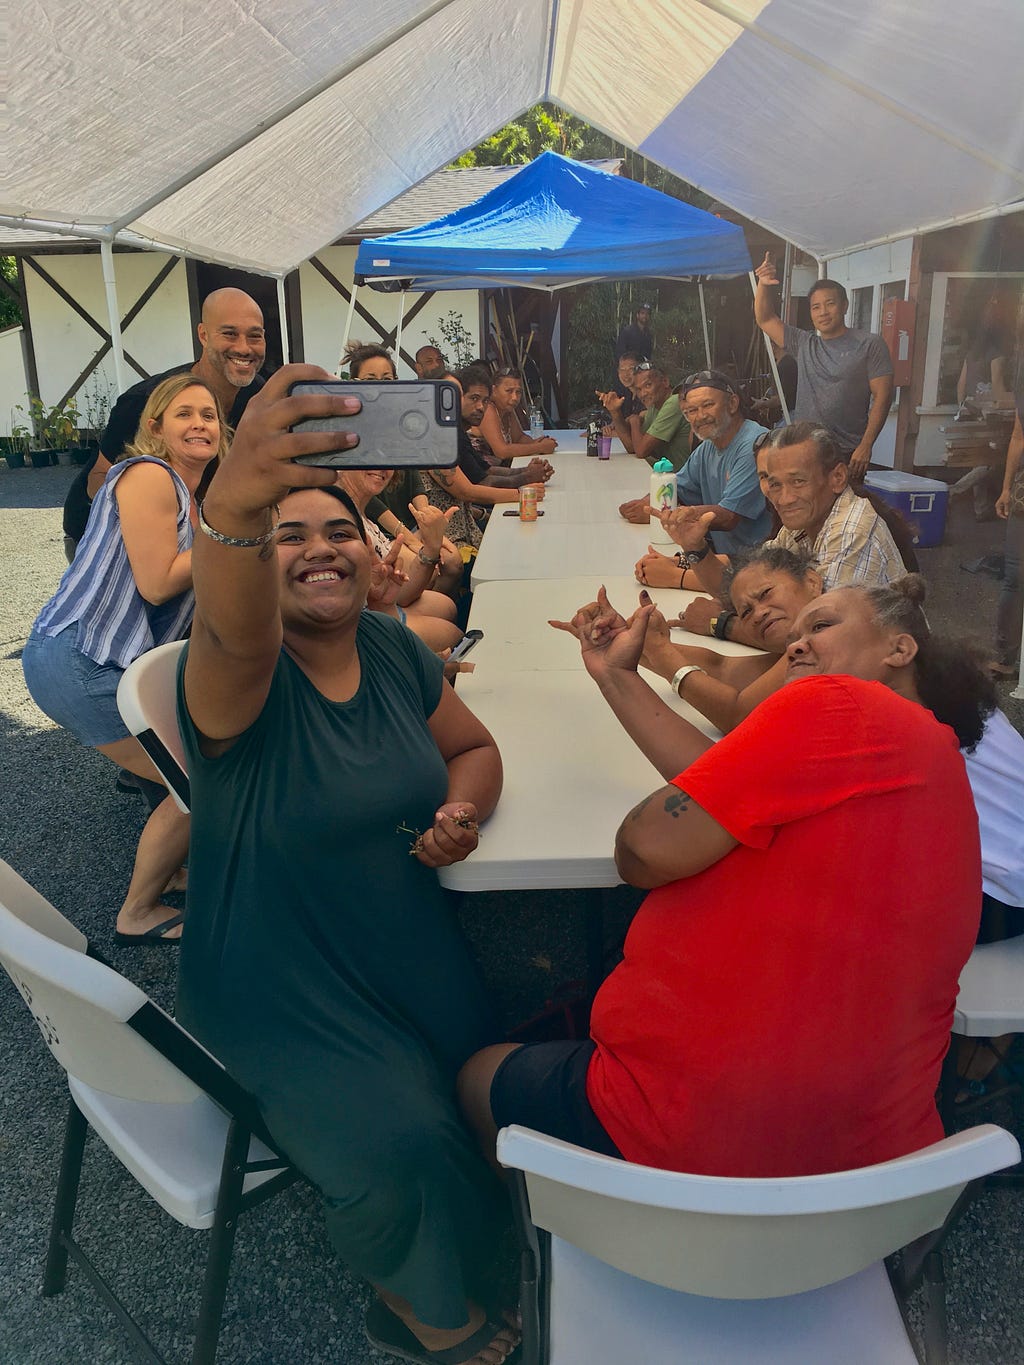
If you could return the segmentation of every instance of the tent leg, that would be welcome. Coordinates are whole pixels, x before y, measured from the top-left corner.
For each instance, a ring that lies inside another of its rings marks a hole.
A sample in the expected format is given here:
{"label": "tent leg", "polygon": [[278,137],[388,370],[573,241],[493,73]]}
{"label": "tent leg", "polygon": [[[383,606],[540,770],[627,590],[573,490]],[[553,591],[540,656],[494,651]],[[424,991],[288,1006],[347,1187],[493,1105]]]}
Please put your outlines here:
{"label": "tent leg", "polygon": [[279,314],[279,324],[281,340],[283,364],[289,364],[291,360],[287,322],[286,307],[285,282],[280,276],[277,280],[277,291]]}
{"label": "tent leg", "polygon": [[400,361],[404,316],[407,296],[404,288],[400,296],[398,321],[396,331],[396,335],[394,351],[396,375]]}
{"label": "tent leg", "polygon": [[353,287],[350,295],[349,304],[341,349],[338,364],[336,368],[336,374],[340,375],[346,364],[346,353],[350,338],[358,290],[358,285],[353,282]]}
{"label": "tent leg", "polygon": [[698,290],[706,360],[706,365],[710,369],[712,365],[712,361],[705,298],[702,278],[698,278]]}
{"label": "tent leg", "polygon": [[[769,366],[773,376],[783,415],[784,424],[788,426],[792,423],[792,417],[787,405],[782,388],[777,364],[771,342],[767,334],[763,334]],[[757,286],[757,280],[754,272],[748,272],[753,294],[756,296]]]}
{"label": "tent leg", "polygon": [[108,315],[117,389],[119,396],[128,387],[116,290],[116,280],[112,242],[101,238],[100,245],[101,263]]}
{"label": "tent leg", "polygon": [[[1010,694],[1012,698],[1019,700],[1024,700],[1024,649],[1022,647],[1020,668],[1018,678],[1017,686]],[[1022,621],[1022,638],[1024,638],[1024,621]]]}

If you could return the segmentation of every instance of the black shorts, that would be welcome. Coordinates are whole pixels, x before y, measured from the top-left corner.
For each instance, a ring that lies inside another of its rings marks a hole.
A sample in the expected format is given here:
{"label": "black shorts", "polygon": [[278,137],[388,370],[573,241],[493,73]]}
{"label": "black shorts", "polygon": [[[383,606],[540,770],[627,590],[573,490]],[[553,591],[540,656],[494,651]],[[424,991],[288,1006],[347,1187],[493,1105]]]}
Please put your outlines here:
{"label": "black shorts", "polygon": [[498,1128],[518,1124],[605,1155],[621,1158],[621,1154],[593,1111],[586,1094],[586,1075],[596,1045],[589,1039],[581,1041],[555,1041],[524,1045],[506,1056],[495,1073],[490,1090],[490,1107]]}

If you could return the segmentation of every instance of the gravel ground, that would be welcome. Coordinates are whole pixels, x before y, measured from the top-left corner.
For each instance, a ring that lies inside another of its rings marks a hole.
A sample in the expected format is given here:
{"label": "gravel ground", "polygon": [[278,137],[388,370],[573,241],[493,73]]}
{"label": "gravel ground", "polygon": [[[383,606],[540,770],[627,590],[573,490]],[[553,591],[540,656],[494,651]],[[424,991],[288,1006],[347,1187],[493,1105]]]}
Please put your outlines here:
{"label": "gravel ground", "polygon": [[[26,633],[64,566],[59,510],[72,470],[9,471],[0,463],[0,559],[8,579],[0,615],[0,763],[4,809],[0,825],[0,854],[88,934],[127,975],[164,1007],[173,1004],[175,954],[160,947],[128,953],[112,947],[113,921],[142,821],[140,802],[115,794],[111,765],[49,724],[26,695],[19,660]],[[74,1359],[102,1365],[129,1361],[119,1330],[72,1267],[66,1292],[51,1301],[39,1297],[39,1279],[64,1119],[67,1090],[7,976],[0,974],[0,1220],[0,1360],[6,1365],[62,1365]],[[368,1292],[332,1260],[316,1198],[299,1187],[255,1211],[240,1223],[219,1358],[223,1365],[304,1365],[385,1361],[361,1337],[361,1316]],[[98,1143],[87,1149],[78,1231],[169,1360],[187,1360],[206,1236],[180,1228],[160,1212]],[[971,1209],[952,1240],[948,1257],[952,1365],[1020,1365],[1024,1360],[1024,1303],[1017,1195],[991,1191]],[[536,1011],[557,983],[582,975],[579,896],[549,893],[535,896],[478,896],[464,905],[463,922],[509,1023]],[[998,589],[992,578],[962,572],[958,566],[1000,546],[1000,527],[974,524],[969,506],[955,504],[943,547],[920,553],[931,590],[929,613],[935,625],[987,643]],[[984,1115],[1024,1135],[1024,1104],[1013,1098]],[[635,900],[626,890],[612,897],[610,936],[622,929]],[[1024,709],[1003,684],[1004,705],[1019,729]]]}

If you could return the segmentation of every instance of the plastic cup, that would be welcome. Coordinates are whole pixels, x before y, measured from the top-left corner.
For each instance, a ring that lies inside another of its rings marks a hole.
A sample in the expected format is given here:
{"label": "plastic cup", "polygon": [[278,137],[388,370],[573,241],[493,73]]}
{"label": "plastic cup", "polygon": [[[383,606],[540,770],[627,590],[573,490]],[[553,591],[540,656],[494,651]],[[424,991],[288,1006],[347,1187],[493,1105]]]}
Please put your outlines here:
{"label": "plastic cup", "polygon": [[599,436],[598,441],[598,458],[602,460],[606,460],[610,459],[612,438],[609,436]]}

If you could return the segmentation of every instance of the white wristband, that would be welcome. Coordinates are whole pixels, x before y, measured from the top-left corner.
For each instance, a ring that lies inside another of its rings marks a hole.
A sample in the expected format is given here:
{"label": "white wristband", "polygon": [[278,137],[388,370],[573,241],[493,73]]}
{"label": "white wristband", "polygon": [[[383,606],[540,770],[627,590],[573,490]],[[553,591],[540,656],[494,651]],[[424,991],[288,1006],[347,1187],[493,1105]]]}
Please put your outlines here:
{"label": "white wristband", "polygon": [[707,674],[706,670],[700,666],[691,664],[682,667],[675,672],[670,683],[675,694],[680,696],[680,689],[683,681],[689,674],[695,671]]}

